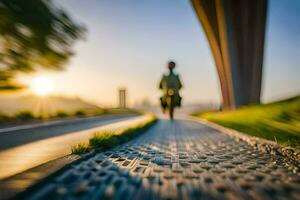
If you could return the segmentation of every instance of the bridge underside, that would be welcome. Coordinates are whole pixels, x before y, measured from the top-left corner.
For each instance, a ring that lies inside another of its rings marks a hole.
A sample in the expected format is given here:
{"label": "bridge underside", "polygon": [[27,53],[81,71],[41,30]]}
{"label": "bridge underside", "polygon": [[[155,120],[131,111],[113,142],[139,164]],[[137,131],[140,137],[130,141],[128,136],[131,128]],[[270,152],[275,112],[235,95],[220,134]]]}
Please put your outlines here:
{"label": "bridge underside", "polygon": [[239,106],[260,103],[261,84],[264,46],[265,29],[267,8],[267,0],[192,0],[192,3],[208,39],[218,72],[223,100],[223,109],[233,109]]}

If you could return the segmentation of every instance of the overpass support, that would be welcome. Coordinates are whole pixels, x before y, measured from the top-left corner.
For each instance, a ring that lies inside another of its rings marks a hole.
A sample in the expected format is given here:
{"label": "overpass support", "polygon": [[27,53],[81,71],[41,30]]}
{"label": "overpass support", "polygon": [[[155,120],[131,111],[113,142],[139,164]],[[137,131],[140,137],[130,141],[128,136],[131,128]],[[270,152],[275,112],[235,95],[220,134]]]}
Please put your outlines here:
{"label": "overpass support", "polygon": [[267,0],[191,0],[194,8],[208,39],[218,72],[223,100],[223,109],[234,109],[239,106],[250,104],[260,103],[262,73],[264,46],[265,29],[267,9]]}

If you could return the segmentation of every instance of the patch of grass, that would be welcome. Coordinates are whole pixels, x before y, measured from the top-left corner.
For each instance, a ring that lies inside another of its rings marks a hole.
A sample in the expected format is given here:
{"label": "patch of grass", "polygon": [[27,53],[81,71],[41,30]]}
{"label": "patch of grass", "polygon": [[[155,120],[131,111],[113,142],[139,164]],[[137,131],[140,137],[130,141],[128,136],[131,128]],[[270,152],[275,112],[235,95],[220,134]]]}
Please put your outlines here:
{"label": "patch of grass", "polygon": [[29,111],[22,111],[18,113],[15,115],[15,117],[17,120],[26,121],[30,120],[35,119],[35,117],[33,113]]}
{"label": "patch of grass", "polygon": [[0,114],[0,121],[4,120],[5,121],[6,120],[10,120],[10,117],[8,115],[1,113]]}
{"label": "patch of grass", "polygon": [[62,118],[69,117],[70,115],[66,112],[62,111],[58,111],[55,116],[55,117]]}
{"label": "patch of grass", "polygon": [[151,118],[144,122],[132,127],[127,128],[127,129],[112,131],[106,131],[98,132],[94,133],[93,137],[89,139],[89,143],[82,143],[71,147],[71,150],[73,154],[79,154],[86,153],[93,149],[106,149],[111,148],[117,145],[128,141],[145,131],[149,128],[157,121],[156,117],[152,116]]}
{"label": "patch of grass", "polygon": [[91,150],[88,144],[89,143],[80,143],[76,145],[71,147],[71,152],[74,154],[81,154],[89,152]]}
{"label": "patch of grass", "polygon": [[0,113],[0,124],[4,123],[9,122],[12,120],[10,116],[6,115],[7,114]]}
{"label": "patch of grass", "polygon": [[126,114],[130,113],[135,114],[142,114],[136,110],[127,108],[109,108],[107,109],[103,109],[103,114]]}
{"label": "patch of grass", "polygon": [[263,138],[277,142],[280,144],[295,147],[300,149],[300,96],[289,99],[268,104],[260,105],[255,105],[243,107],[235,111],[219,112],[213,112],[198,114],[196,116],[221,125],[227,127],[243,132],[247,134]]}
{"label": "patch of grass", "polygon": [[79,110],[75,112],[75,116],[81,117],[86,115],[86,114],[83,110]]}

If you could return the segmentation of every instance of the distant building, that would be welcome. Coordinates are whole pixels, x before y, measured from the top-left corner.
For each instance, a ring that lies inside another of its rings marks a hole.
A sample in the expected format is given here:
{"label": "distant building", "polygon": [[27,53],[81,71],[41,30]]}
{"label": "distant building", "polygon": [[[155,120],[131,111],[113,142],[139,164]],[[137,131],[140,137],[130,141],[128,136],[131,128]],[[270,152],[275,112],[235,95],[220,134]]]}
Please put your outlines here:
{"label": "distant building", "polygon": [[119,91],[119,108],[126,108],[126,104],[127,102],[126,103],[127,99],[126,101],[127,95],[127,93],[125,88],[120,88]]}

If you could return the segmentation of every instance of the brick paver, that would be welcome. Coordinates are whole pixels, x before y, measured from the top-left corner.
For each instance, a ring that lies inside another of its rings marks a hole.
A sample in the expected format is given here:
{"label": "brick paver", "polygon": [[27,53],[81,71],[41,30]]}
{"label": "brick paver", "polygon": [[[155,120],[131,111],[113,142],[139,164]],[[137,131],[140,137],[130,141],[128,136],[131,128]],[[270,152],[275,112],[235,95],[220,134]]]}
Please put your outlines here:
{"label": "brick paver", "polygon": [[151,199],[266,199],[300,199],[300,175],[291,163],[282,158],[259,152],[244,142],[236,140],[215,130],[195,122],[186,120],[177,120],[173,122],[166,120],[160,120],[156,125],[144,134],[128,143],[117,147],[109,151],[98,153],[94,156],[72,166],[53,178],[48,184],[41,187],[27,198],[32,199],[140,199],[144,200]]}

